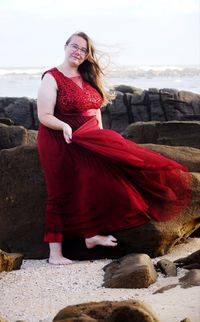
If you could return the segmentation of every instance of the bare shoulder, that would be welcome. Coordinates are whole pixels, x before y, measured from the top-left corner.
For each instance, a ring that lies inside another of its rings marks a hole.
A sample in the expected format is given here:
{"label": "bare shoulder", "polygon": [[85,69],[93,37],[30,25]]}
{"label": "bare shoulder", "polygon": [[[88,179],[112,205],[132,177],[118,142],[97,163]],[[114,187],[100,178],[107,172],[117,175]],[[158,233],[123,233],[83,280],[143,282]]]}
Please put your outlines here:
{"label": "bare shoulder", "polygon": [[50,73],[46,73],[42,79],[41,86],[41,87],[45,87],[57,89],[57,83],[55,79]]}
{"label": "bare shoulder", "polygon": [[55,95],[56,95],[57,89],[58,89],[57,84],[55,79],[51,74],[47,73],[46,73],[42,79],[41,83],[39,87],[38,94],[38,96],[45,95],[50,95],[48,94]]}

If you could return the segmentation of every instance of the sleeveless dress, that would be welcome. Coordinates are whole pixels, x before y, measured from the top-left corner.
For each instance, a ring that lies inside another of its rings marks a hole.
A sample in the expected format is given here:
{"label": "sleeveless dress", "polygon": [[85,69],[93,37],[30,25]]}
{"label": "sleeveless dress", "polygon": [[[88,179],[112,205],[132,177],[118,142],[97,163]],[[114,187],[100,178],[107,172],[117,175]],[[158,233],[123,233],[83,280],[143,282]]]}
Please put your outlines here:
{"label": "sleeveless dress", "polygon": [[124,138],[114,131],[106,129],[100,129],[96,116],[96,111],[102,106],[102,97],[89,83],[82,79],[82,89],[76,81],[64,75],[56,67],[47,71],[56,79],[58,89],[57,98],[54,114],[57,118],[69,124],[73,130],[71,143],[67,144],[64,139],[62,131],[54,130],[40,124],[38,134],[38,146],[42,168],[44,172],[47,190],[45,235],[44,240],[48,242],[61,242],[66,238],[82,237],[87,238],[99,234],[106,234],[141,225],[150,220],[163,221],[172,219],[187,207],[190,200],[191,190],[191,178],[187,169],[173,160],[168,159],[133,142]]}

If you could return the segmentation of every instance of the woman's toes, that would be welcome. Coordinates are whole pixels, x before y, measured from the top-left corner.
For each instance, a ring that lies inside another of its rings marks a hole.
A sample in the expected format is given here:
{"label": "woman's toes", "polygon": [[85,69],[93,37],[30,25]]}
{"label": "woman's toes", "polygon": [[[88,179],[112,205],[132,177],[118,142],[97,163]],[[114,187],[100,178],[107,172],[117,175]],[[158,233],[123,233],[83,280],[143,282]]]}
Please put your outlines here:
{"label": "woman's toes", "polygon": [[73,263],[73,261],[71,261],[71,260],[64,257],[59,257],[61,258],[49,258],[48,262],[53,265],[68,265]]}

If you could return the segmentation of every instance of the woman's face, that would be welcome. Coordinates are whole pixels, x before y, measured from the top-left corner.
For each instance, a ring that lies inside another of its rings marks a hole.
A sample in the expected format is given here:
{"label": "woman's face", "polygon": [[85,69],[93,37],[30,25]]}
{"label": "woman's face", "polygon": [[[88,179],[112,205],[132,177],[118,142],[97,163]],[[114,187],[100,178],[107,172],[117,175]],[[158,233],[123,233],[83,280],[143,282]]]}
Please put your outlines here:
{"label": "woman's face", "polygon": [[65,52],[66,58],[70,65],[74,67],[78,67],[86,58],[88,54],[87,41],[81,37],[76,35],[74,36],[73,36],[69,43],[66,45],[65,46]]}

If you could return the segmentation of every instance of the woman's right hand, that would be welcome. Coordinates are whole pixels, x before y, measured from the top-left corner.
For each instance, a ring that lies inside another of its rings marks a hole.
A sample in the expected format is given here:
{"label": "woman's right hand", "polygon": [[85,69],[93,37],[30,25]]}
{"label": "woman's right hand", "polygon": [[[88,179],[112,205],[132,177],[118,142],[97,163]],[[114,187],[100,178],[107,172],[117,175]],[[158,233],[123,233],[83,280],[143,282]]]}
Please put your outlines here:
{"label": "woman's right hand", "polygon": [[71,143],[72,135],[72,130],[71,126],[69,126],[66,122],[63,126],[63,132],[64,138],[67,143]]}

